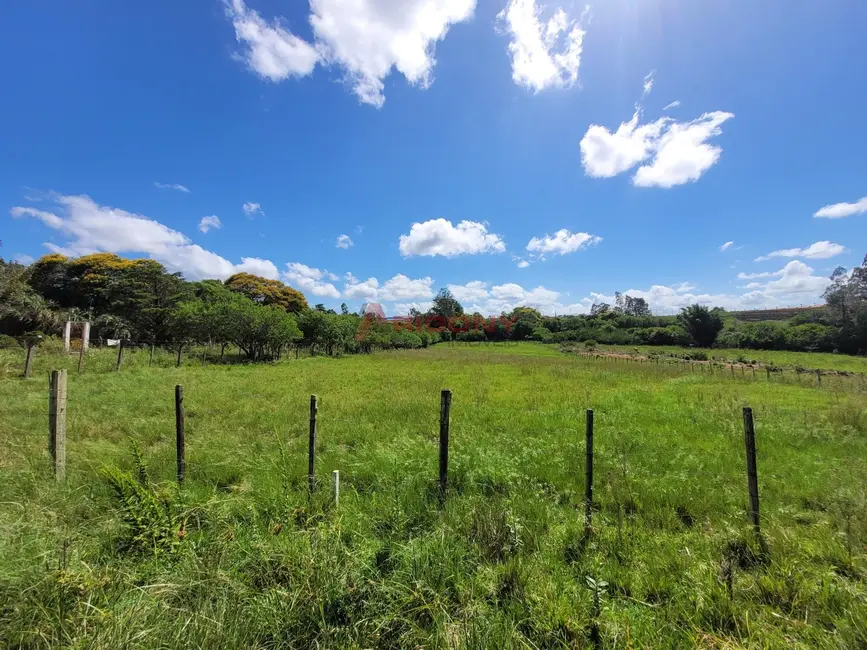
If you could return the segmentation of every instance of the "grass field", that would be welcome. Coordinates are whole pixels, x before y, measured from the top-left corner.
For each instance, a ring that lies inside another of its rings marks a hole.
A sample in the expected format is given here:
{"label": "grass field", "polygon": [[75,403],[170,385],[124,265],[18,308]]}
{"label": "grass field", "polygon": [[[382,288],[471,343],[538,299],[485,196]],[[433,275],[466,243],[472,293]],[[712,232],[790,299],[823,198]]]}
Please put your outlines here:
{"label": "grass field", "polygon": [[[153,367],[134,359],[122,373],[92,371],[79,377],[70,357],[67,482],[54,484],[47,457],[47,383],[42,365],[28,382],[5,374],[0,389],[0,647],[151,648],[586,648],[864,648],[867,640],[867,394],[859,378],[828,378],[821,386],[692,373],[685,366],[617,363],[560,354],[553,345],[454,346],[341,358],[305,358],[268,365]],[[755,412],[764,548],[756,541],[749,522],[741,408],[749,404]],[[435,489],[440,389],[452,388],[450,488],[442,504]],[[592,534],[584,539],[584,420],[587,407],[595,411],[595,492]],[[180,491],[175,484],[173,390],[184,385],[187,420],[187,480]],[[319,395],[318,491],[309,499],[306,487],[308,404],[312,393]],[[331,505],[329,475],[341,471],[340,507]],[[87,368],[110,367],[113,351],[98,351]],[[1,355],[2,364],[18,368],[18,356]]]}
{"label": "grass field", "polygon": [[867,357],[846,355],[844,354],[742,349],[726,348],[687,348],[675,346],[618,346],[598,345],[598,350],[605,352],[617,352],[646,355],[650,354],[680,356],[687,354],[704,353],[708,359],[715,359],[719,361],[734,362],[741,360],[754,361],[760,364],[789,368],[801,367],[809,369],[832,370],[860,373],[867,373]]}

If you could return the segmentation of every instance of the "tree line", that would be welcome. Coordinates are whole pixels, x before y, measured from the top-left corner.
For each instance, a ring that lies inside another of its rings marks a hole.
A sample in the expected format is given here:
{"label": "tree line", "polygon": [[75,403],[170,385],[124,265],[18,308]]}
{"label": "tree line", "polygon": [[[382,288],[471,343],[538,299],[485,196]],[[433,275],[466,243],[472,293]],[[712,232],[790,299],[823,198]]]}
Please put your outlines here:
{"label": "tree line", "polygon": [[190,282],[151,259],[127,259],[111,253],[98,253],[75,258],[54,254],[44,256],[29,266],[0,260],[0,345],[6,347],[38,334],[59,335],[66,321],[91,321],[91,339],[117,339],[132,342],[152,342],[169,347],[182,347],[196,342],[237,347],[246,358],[254,361],[277,358],[293,345],[308,345],[316,352],[332,355],[386,348],[412,348],[426,346],[441,339],[428,334],[398,331],[384,322],[361,328],[362,317],[349,311],[344,304],[340,314],[319,305],[310,308],[304,294],[282,282],[246,273],[235,274],[224,281],[210,280]]}
{"label": "tree line", "polygon": [[333,355],[391,348],[421,348],[443,341],[482,341],[533,340],[551,343],[573,341],[628,345],[686,345],[856,353],[867,353],[867,260],[851,271],[839,267],[831,277],[823,308],[799,314],[785,322],[740,322],[721,309],[691,304],[675,316],[653,316],[645,299],[617,293],[613,305],[598,303],[585,315],[545,316],[531,307],[518,307],[494,319],[478,313],[468,314],[448,289],[440,290],[426,314],[413,310],[405,323],[388,322],[351,313],[344,303],[339,313],[320,304],[311,308],[301,292],[281,282],[243,272],[225,279],[190,282],[151,259],[127,259],[107,252],[72,258],[56,254],[47,255],[28,266],[0,259],[0,346],[8,346],[36,333],[58,335],[67,320],[92,322],[92,338],[150,341],[182,347],[194,342],[236,347],[250,360],[276,359],[291,346],[307,345],[316,353]]}

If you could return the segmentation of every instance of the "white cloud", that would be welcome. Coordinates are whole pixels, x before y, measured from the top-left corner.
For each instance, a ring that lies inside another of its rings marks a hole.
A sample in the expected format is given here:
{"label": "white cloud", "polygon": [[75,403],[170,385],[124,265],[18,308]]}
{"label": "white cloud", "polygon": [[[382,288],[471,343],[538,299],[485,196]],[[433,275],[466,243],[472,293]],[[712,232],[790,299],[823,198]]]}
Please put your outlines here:
{"label": "white cloud", "polygon": [[750,273],[746,273],[742,272],[737,275],[738,279],[745,280],[760,279],[765,278],[776,277],[782,275],[783,271],[770,272]]}
{"label": "white cloud", "polygon": [[528,260],[518,260],[517,267],[522,269],[527,267],[530,266],[530,262],[526,261]]}
{"label": "white cloud", "polygon": [[489,296],[489,292],[487,288],[487,283],[479,281],[471,281],[464,285],[460,285],[448,284],[448,288],[457,300],[461,302],[473,302],[483,300]]}
{"label": "white cloud", "polygon": [[734,243],[734,241],[728,241],[719,247],[720,252],[724,252],[730,248]]}
{"label": "white cloud", "polygon": [[635,112],[630,121],[623,123],[613,133],[603,126],[594,124],[590,126],[581,141],[582,163],[587,174],[592,177],[612,177],[631,169],[640,163],[650,161],[638,168],[631,181],[637,186],[650,187],[654,186],[667,188],[696,180],[719,160],[721,149],[705,142],[710,138],[721,134],[720,126],[735,115],[720,111],[710,112],[691,122],[677,122],[672,118],[664,117],[648,124],[640,124],[640,110]]}
{"label": "white cloud", "polygon": [[179,184],[168,184],[156,182],[154,184],[157,188],[164,189],[171,189],[179,191],[186,193],[190,193],[190,190],[186,186]]}
{"label": "white cloud", "polygon": [[[742,294],[728,294],[696,293],[694,286],[685,283],[677,286],[654,285],[645,290],[630,289],[622,293],[634,297],[640,297],[646,300],[654,313],[663,314],[675,313],[687,305],[696,303],[712,306],[718,306],[731,310],[770,308],[800,304],[815,304],[821,301],[821,294],[829,283],[827,279],[815,275],[812,268],[797,260],[792,260],[782,269],[773,273],[755,274],[738,274],[740,279],[776,278],[765,283],[752,282],[743,287],[750,290]],[[578,309],[594,302],[606,302],[613,305],[615,297],[592,292],[588,297],[567,308]]]}
{"label": "white cloud", "polygon": [[364,281],[359,280],[351,273],[346,273],[344,288],[342,294],[346,299],[359,299],[367,301],[405,301],[419,299],[428,299],[433,297],[432,285],[434,281],[429,277],[413,279],[399,273],[381,285],[375,277],[371,277]]}
{"label": "white cloud", "polygon": [[764,290],[767,295],[820,294],[830,283],[828,279],[813,275],[813,269],[799,260],[792,260],[781,270],[779,279],[769,281]]}
{"label": "white cloud", "polygon": [[26,266],[31,264],[34,262],[34,258],[28,255],[24,254],[18,254],[14,256],[13,261]]}
{"label": "white cloud", "polygon": [[654,76],[655,70],[653,70],[645,76],[644,81],[642,98],[647,97],[650,93],[652,89],[654,82]]}
{"label": "white cloud", "polygon": [[207,233],[211,229],[221,229],[222,224],[218,216],[214,215],[206,216],[201,219],[198,226],[199,230],[203,233]]}
{"label": "white cloud", "polygon": [[670,103],[663,108],[664,112],[665,111],[679,107],[682,103],[678,100],[675,100]]}
{"label": "white cloud", "polygon": [[630,169],[650,156],[654,151],[661,132],[666,126],[668,118],[661,118],[655,122],[639,126],[640,112],[636,111],[629,122],[622,123],[615,132],[611,132],[602,125],[591,124],[580,143],[583,164],[586,174],[592,177],[603,178],[612,177]]}
{"label": "white cloud", "polygon": [[566,229],[561,229],[553,235],[546,235],[542,238],[533,237],[527,245],[526,250],[542,255],[547,254],[563,255],[572,253],[588,246],[597,244],[601,241],[601,237],[582,232],[576,233],[572,233]]}
{"label": "white cloud", "polygon": [[445,219],[441,218],[412,224],[409,235],[401,235],[399,243],[399,249],[402,256],[439,256],[452,257],[465,254],[497,253],[506,251],[505,244],[499,235],[487,232],[487,224],[469,221],[462,221],[456,226]]}
{"label": "white cloud", "polygon": [[404,275],[398,274],[383,284],[381,288],[378,296],[381,300],[390,301],[402,301],[423,298],[429,298],[433,297],[433,293],[432,288],[433,280],[429,277],[418,279],[411,279]]}
{"label": "white cloud", "polygon": [[250,218],[254,218],[255,216],[260,215],[264,216],[264,212],[263,212],[259,203],[253,202],[245,202],[242,207],[243,210],[246,216]]}
{"label": "white cloud", "polygon": [[774,251],[766,255],[755,258],[756,262],[766,261],[778,257],[788,258],[801,257],[809,259],[827,259],[842,254],[846,250],[844,246],[826,241],[820,241],[812,244],[806,248],[783,249]]}
{"label": "white cloud", "polygon": [[734,117],[732,113],[715,111],[690,122],[671,124],[657,143],[654,157],[650,164],[639,167],[633,178],[633,184],[643,187],[660,187],[667,188],[698,180],[702,174],[717,162],[722,152],[720,147],[709,144],[705,141],[722,133],[720,126],[726,121]]}
{"label": "white cloud", "polygon": [[350,237],[346,234],[342,234],[337,237],[336,244],[336,248],[347,249],[354,245],[354,243]]}
{"label": "white cloud", "polygon": [[487,316],[508,312],[519,306],[527,306],[535,308],[544,313],[564,312],[559,307],[558,299],[561,294],[541,286],[528,290],[514,283],[493,286],[485,297],[479,293],[476,300],[468,308],[465,304],[465,310],[472,312],[477,312]]}
{"label": "white cloud", "polygon": [[867,197],[864,197],[854,203],[848,203],[844,202],[835,204],[827,205],[817,211],[813,216],[817,218],[823,218],[836,219],[861,214],[867,212]]}
{"label": "white cloud", "polygon": [[404,76],[409,83],[425,88],[430,85],[435,64],[434,53],[436,43],[445,37],[451,25],[470,20],[475,8],[476,0],[363,0],[310,0],[311,12],[310,21],[324,60],[338,65],[345,70],[347,78],[361,102],[380,107],[384,104],[384,80],[394,68]]}
{"label": "white cloud", "polygon": [[241,263],[236,264],[191,242],[185,235],[145,216],[98,204],[86,195],[70,196],[52,193],[47,196],[59,209],[62,215],[29,207],[14,207],[9,212],[15,217],[35,217],[50,228],[67,236],[69,240],[63,247],[48,242],[44,245],[50,250],[71,256],[78,256],[96,252],[131,253],[144,253],[157,260],[173,271],[181,271],[189,279],[217,278],[223,279],[237,272],[248,272],[274,279],[278,277],[278,270],[272,262],[255,258],[242,258]]}
{"label": "white cloud", "polygon": [[237,41],[245,45],[246,49],[241,57],[252,70],[263,78],[276,82],[283,80],[290,76],[305,76],[311,74],[321,55],[314,46],[293,34],[276,21],[272,24],[267,22],[254,10],[248,8],[242,0],[226,0],[226,11],[234,27]]}
{"label": "white cloud", "polygon": [[283,273],[284,281],[296,288],[314,295],[332,298],[339,298],[341,294],[333,284],[323,281],[331,276],[327,271],[323,271],[317,268],[309,267],[303,264],[295,262],[291,262],[286,264],[288,270]]}
{"label": "white cloud", "polygon": [[428,301],[423,302],[395,303],[392,313],[395,315],[406,316],[414,309],[423,314],[430,310],[432,306],[432,302]]}
{"label": "white cloud", "polygon": [[379,284],[376,278],[372,277],[362,282],[357,279],[349,272],[346,277],[347,283],[344,285],[343,296],[348,299],[357,299],[372,300],[378,298],[379,290]]}
{"label": "white cloud", "polygon": [[498,18],[511,38],[508,48],[511,56],[513,82],[536,92],[552,87],[571,87],[578,79],[585,32],[581,21],[569,20],[562,8],[558,8],[545,23],[540,20],[540,9],[534,0],[509,0],[507,6],[498,14]]}
{"label": "white cloud", "polygon": [[404,0],[398,3],[391,0],[311,0],[309,20],[316,42],[311,43],[297,36],[276,21],[272,23],[264,20],[240,0],[233,0],[227,6],[227,12],[234,25],[237,39],[247,47],[243,57],[249,67],[262,77],[274,81],[280,81],[290,76],[305,76],[312,73],[317,63],[336,66],[342,69],[361,102],[380,107],[384,104],[384,80],[395,68],[410,83],[425,88],[432,83],[435,45],[444,38],[452,25],[470,20],[475,8],[475,0]]}

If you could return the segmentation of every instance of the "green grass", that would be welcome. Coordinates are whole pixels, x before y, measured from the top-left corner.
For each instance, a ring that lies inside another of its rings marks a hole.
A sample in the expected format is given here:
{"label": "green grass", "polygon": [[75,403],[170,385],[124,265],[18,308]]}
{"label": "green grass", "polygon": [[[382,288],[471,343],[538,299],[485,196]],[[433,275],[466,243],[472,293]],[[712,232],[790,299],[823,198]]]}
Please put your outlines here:
{"label": "green grass", "polygon": [[[511,648],[857,648],[867,646],[867,395],[860,379],[829,376],[821,385],[692,373],[686,366],[618,363],[559,354],[553,345],[439,345],[427,350],[347,357],[290,359],[277,364],[150,368],[134,362],[122,372],[76,372],[70,358],[67,483],[54,484],[47,455],[47,383],[43,370],[30,380],[0,378],[0,647]],[[765,552],[749,528],[741,412],[746,404],[755,411]],[[443,504],[436,491],[439,396],[444,387],[453,389],[450,488]],[[584,414],[586,407],[596,412],[593,534],[583,540]],[[182,491],[175,487],[173,388],[184,384],[187,419],[187,479]],[[323,487],[310,499],[305,488],[309,394],[320,396],[317,473]],[[340,508],[330,506],[329,474],[341,470]],[[139,483],[133,448],[140,450],[149,478]]]}
{"label": "green grass", "polygon": [[704,352],[709,360],[714,358],[721,361],[736,361],[742,359],[749,361],[756,361],[764,365],[792,368],[797,366],[810,369],[833,370],[860,373],[867,373],[867,357],[841,354],[759,350],[723,348],[687,348],[675,346],[618,346],[598,345],[598,350],[605,352],[616,352],[635,353],[636,349],[641,354],[676,355],[693,354],[697,352]]}

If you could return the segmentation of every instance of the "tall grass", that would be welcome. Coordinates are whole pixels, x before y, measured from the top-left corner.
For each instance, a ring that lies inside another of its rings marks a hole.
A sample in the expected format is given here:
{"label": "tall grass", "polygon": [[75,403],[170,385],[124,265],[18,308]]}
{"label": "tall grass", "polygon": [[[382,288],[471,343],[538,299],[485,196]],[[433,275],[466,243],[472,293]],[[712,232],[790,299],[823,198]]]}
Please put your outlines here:
{"label": "tall grass", "polygon": [[[859,381],[794,384],[695,374],[680,366],[626,364],[558,355],[551,346],[454,346],[335,359],[305,358],[271,365],[149,368],[133,363],[122,372],[70,374],[66,485],[54,484],[47,459],[47,382],[0,379],[0,647],[502,648],[680,647],[858,648],[867,644],[867,396]],[[740,408],[749,404],[755,413],[765,555],[750,531]],[[583,538],[583,433],[585,408],[595,409],[596,486],[592,535]],[[436,491],[439,390],[453,389],[449,494],[441,505]],[[187,478],[182,490],[174,485],[173,386],[184,384],[187,419]],[[320,396],[317,470],[324,486],[310,497],[306,489],[307,407],[310,393]],[[334,468],[341,471],[341,506],[332,507],[325,479]]]}

